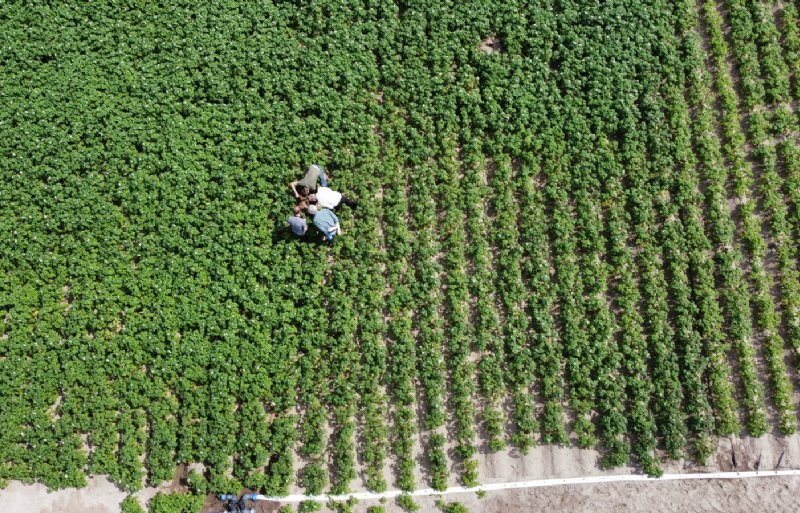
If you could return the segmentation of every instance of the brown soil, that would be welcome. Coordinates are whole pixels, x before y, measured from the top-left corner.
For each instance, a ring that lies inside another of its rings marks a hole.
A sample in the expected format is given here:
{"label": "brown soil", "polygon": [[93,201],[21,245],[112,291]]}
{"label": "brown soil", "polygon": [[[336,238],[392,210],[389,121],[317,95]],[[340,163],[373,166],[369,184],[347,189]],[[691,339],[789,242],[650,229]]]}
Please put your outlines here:
{"label": "brown soil", "polygon": [[[749,480],[674,481],[647,483],[614,483],[590,485],[575,485],[566,487],[495,492],[488,494],[482,499],[473,494],[448,496],[446,502],[461,502],[473,513],[524,513],[540,511],[554,511],[576,513],[614,513],[619,512],[642,513],[646,512],[677,513],[701,512],[750,513],[754,511],[787,512],[796,511],[798,496],[800,492],[800,478],[760,478]],[[441,511],[435,506],[436,498],[425,498],[417,501],[421,506],[420,512]],[[401,511],[396,506],[392,505],[386,511]]]}
{"label": "brown soil", "polygon": [[[447,501],[459,501],[468,506],[471,512],[509,512],[538,511],[545,506],[558,511],[611,513],[619,511],[636,512],[654,511],[673,512],[706,511],[744,512],[759,511],[793,511],[789,506],[797,503],[797,495],[800,491],[800,478],[760,478],[744,480],[727,480],[615,483],[490,492],[482,499],[473,494],[456,494],[447,496]],[[598,468],[598,452],[570,447],[540,446],[523,456],[516,451],[478,455],[482,484],[538,479],[600,475],[625,475],[638,472],[631,466],[604,471]],[[126,495],[104,477],[89,479],[88,487],[48,492],[42,484],[26,485],[13,481],[0,492],[0,511],[34,513],[118,513],[119,504]],[[800,469],[800,434],[789,438],[768,436],[757,439],[724,438],[719,441],[716,455],[710,459],[708,466],[699,466],[683,461],[667,462],[664,467],[666,473]],[[143,505],[158,492],[175,490],[174,481],[157,488],[148,488],[134,494]],[[415,499],[425,512],[439,511],[435,506],[435,497]],[[363,501],[355,508],[359,513],[378,501]],[[260,511],[275,511],[275,503],[259,503]],[[390,500],[386,511],[401,511]],[[358,481],[353,481],[353,491],[362,491]]]}

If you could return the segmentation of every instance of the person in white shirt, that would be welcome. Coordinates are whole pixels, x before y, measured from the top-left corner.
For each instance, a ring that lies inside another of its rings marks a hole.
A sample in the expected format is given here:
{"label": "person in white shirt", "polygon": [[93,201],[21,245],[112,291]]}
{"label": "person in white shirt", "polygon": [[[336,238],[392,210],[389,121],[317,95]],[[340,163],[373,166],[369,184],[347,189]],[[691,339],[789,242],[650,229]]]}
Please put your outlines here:
{"label": "person in white shirt", "polygon": [[357,202],[345,196],[341,193],[333,190],[327,187],[320,186],[317,190],[316,194],[309,194],[308,199],[309,203],[313,204],[316,203],[319,207],[331,209],[337,208],[339,205],[344,204],[353,209],[357,208]]}

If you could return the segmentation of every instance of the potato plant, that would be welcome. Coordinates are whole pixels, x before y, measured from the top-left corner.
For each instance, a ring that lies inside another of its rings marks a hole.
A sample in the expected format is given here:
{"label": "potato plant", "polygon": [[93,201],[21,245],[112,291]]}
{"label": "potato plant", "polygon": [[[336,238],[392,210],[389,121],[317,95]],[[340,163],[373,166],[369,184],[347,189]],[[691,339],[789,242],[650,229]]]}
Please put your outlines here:
{"label": "potato plant", "polygon": [[[797,429],[796,376],[800,362],[800,152],[796,135],[800,49],[796,3],[752,0],[604,2],[580,0],[327,0],[293,3],[226,1],[163,3],[8,2],[0,5],[0,387],[0,483],[16,480],[57,488],[85,485],[92,475],[105,474],[126,493],[172,481],[177,470],[192,465],[192,481],[211,494],[248,489],[267,494],[316,493],[479,485],[482,465],[494,451],[524,454],[542,443],[599,449],[598,466],[635,465],[649,476],[661,474],[663,459],[709,460],[718,436],[790,435]],[[294,237],[285,224],[295,202],[287,186],[312,163],[324,167],[333,187],[358,201],[357,208],[336,207],[343,230],[331,247],[312,228],[304,238]]]}

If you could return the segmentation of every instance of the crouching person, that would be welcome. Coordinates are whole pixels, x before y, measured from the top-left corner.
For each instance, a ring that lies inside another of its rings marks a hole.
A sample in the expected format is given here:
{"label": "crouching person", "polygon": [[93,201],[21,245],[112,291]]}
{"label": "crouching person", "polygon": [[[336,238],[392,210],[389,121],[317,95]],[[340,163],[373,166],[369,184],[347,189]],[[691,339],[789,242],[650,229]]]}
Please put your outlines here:
{"label": "crouching person", "polygon": [[308,170],[301,180],[291,182],[289,186],[295,197],[299,199],[303,196],[302,189],[306,188],[309,190],[305,194],[317,192],[318,183],[324,187],[328,186],[327,176],[321,166],[314,164],[308,167]]}
{"label": "crouching person", "polygon": [[294,214],[288,218],[288,223],[291,230],[293,234],[299,237],[303,237],[306,233],[308,228],[307,223],[303,216],[301,206],[294,206]]}
{"label": "crouching person", "polygon": [[310,205],[308,208],[308,212],[311,216],[314,224],[325,237],[326,240],[330,245],[333,241],[335,236],[343,233],[340,226],[338,217],[334,213],[332,210],[325,208],[319,209],[314,205]]}
{"label": "crouching person", "polygon": [[345,196],[339,192],[326,187],[318,187],[317,192],[308,195],[308,202],[313,204],[316,203],[319,207],[331,209],[334,209],[343,204],[354,210],[357,206],[357,202]]}

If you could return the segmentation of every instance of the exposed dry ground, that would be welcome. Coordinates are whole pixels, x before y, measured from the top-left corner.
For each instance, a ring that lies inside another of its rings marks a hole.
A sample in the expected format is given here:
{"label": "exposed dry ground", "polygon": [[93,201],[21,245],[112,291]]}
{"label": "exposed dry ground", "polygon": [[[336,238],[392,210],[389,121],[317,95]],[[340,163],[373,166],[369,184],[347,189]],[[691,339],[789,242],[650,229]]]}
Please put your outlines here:
{"label": "exposed dry ground", "polygon": [[[474,513],[552,511],[584,513],[649,512],[677,513],[702,512],[748,513],[755,512],[785,512],[796,511],[800,502],[800,478],[770,477],[747,480],[674,481],[638,483],[615,483],[588,485],[575,485],[552,488],[490,492],[482,499],[473,494],[447,496],[447,501],[460,501]],[[0,511],[11,513],[114,513],[119,511],[119,503],[125,495],[103,478],[96,478],[87,488],[80,490],[65,490],[48,494],[42,485],[26,486],[14,482],[0,494]],[[423,512],[440,511],[435,507],[436,497],[417,498]],[[377,501],[364,501],[356,507],[356,511],[365,511],[369,505],[378,504]],[[265,504],[258,511],[276,511],[277,505]],[[401,511],[394,503],[386,503],[387,512]],[[136,494],[142,499],[153,494]]]}
{"label": "exposed dry ground", "polygon": [[[744,480],[720,480],[619,483],[562,486],[558,487],[490,492],[482,499],[471,493],[446,496],[446,501],[458,501],[468,506],[471,512],[510,512],[547,511],[600,513],[633,512],[707,512],[720,511],[735,513],[796,511],[800,506],[800,478],[770,477]],[[605,471],[597,466],[598,455],[596,451],[548,446],[535,448],[526,455],[507,452],[480,456],[481,482],[485,484],[512,481],[596,475],[615,475],[637,473],[637,468],[626,467]],[[84,489],[69,489],[48,493],[44,486],[11,482],[0,494],[0,513],[117,513],[124,494],[104,477],[95,477]],[[702,467],[683,461],[671,462],[665,465],[665,473],[800,469],[800,434],[789,438],[766,436],[759,439],[724,438],[719,441],[716,455],[709,460],[709,465]],[[175,490],[175,483],[168,483],[159,488],[149,488],[135,494],[143,504],[160,490]],[[421,511],[437,511],[435,497],[414,499],[422,506]],[[258,512],[276,511],[278,504],[261,503]],[[378,501],[363,501],[355,510],[361,512]],[[401,511],[391,500],[387,505],[387,511]],[[361,491],[356,482],[352,482],[354,491]]]}
{"label": "exposed dry ground", "polygon": [[[459,499],[472,513],[523,513],[543,511],[581,513],[657,512],[661,513],[722,512],[728,513],[783,512],[797,511],[800,500],[800,478],[760,478],[752,480],[673,481],[646,483],[613,483],[593,485],[576,485],[554,488],[505,491],[488,494],[482,499],[473,495]],[[434,506],[435,499],[419,500],[421,511],[440,511]],[[387,508],[387,511],[399,511],[399,508]]]}

